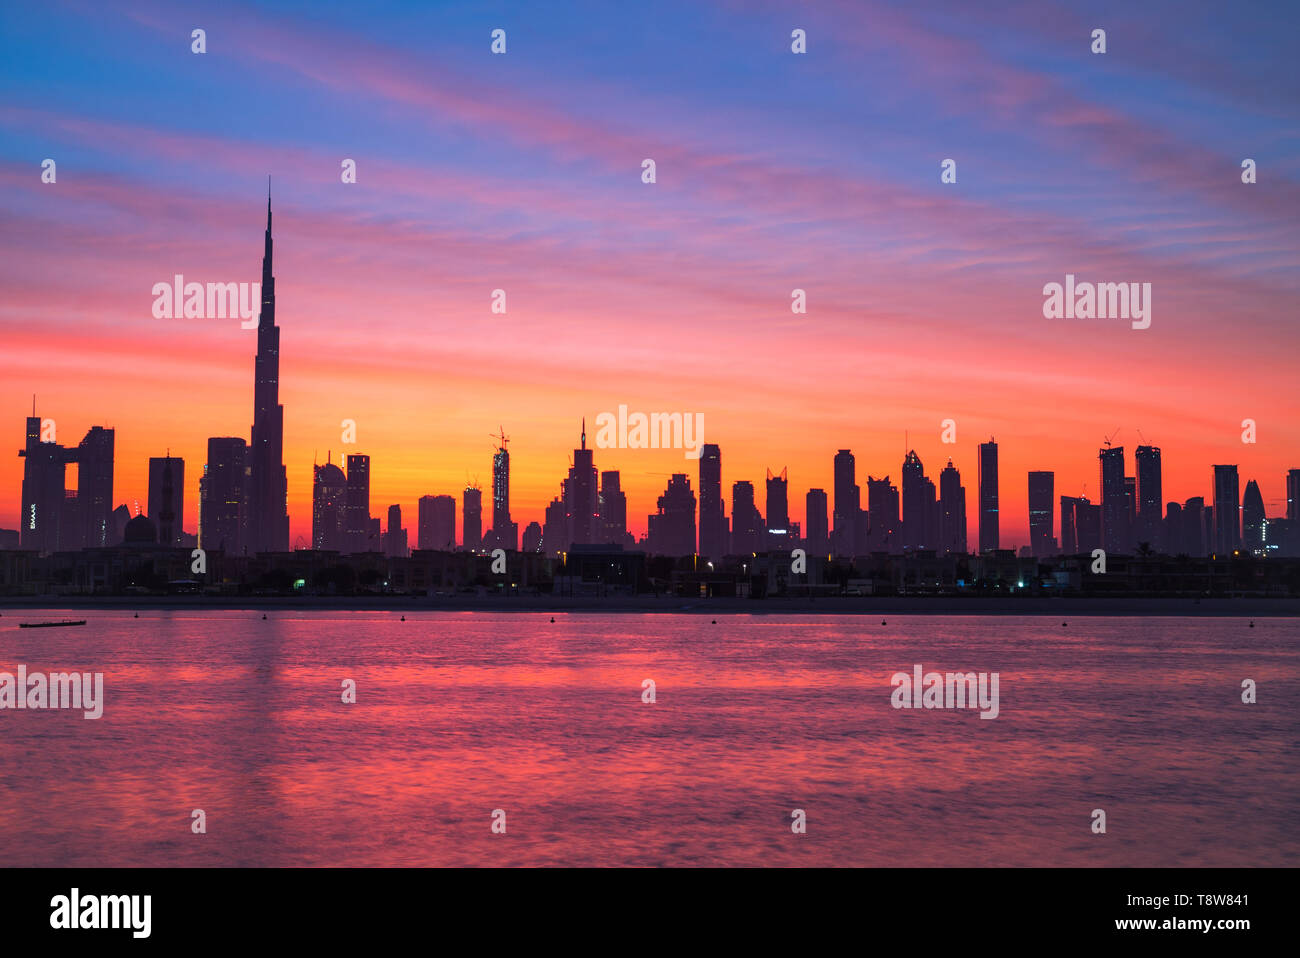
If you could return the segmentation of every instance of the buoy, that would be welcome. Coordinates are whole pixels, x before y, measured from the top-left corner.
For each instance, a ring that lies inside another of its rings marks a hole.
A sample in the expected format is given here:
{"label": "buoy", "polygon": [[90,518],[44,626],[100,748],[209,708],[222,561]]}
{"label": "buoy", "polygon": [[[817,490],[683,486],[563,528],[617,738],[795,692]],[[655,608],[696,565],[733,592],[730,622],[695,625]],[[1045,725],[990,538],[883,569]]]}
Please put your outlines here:
{"label": "buoy", "polygon": [[401,621],[404,622],[405,620],[404,614],[401,618]]}
{"label": "buoy", "polygon": [[1250,629],[1255,627],[1255,625],[1252,619],[1249,624]]}
{"label": "buoy", "polygon": [[265,613],[262,617],[263,621],[267,619],[267,615]]}
{"label": "buoy", "polygon": [[139,617],[138,613],[135,613],[134,616],[134,618],[139,618]]}
{"label": "buoy", "polygon": [[551,617],[550,622],[552,623],[556,622],[555,621],[554,617]]}
{"label": "buoy", "polygon": [[717,620],[712,620],[712,624],[717,624]]}
{"label": "buoy", "polygon": [[1067,624],[1066,622],[1062,622],[1062,626],[1063,628],[1067,626]]}
{"label": "buoy", "polygon": [[881,625],[884,626],[887,624],[885,620],[882,620]]}

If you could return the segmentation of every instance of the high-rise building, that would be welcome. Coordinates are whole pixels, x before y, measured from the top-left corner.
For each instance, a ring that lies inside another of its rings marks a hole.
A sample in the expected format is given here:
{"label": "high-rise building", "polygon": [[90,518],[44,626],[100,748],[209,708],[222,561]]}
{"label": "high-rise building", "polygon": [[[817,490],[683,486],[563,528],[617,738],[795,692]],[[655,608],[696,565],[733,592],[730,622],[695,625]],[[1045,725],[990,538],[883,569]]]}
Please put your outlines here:
{"label": "high-rise building", "polygon": [[467,486],[462,492],[463,516],[463,546],[466,551],[475,552],[480,550],[482,546],[482,497],[481,490],[475,486]]}
{"label": "high-rise building", "polygon": [[[313,526],[312,549],[345,552],[351,551],[355,538],[348,528],[348,517],[351,507],[350,494],[352,489],[342,469],[327,460],[327,464],[313,466]],[[367,520],[364,538],[369,536],[369,524]]]}
{"label": "high-rise building", "polygon": [[205,550],[218,550],[230,555],[244,554],[247,521],[248,469],[248,448],[245,440],[238,437],[215,437],[208,440],[207,457],[200,483],[199,546]]}
{"label": "high-rise building", "polygon": [[407,531],[402,527],[401,508],[399,504],[390,505],[388,510],[387,529],[384,539],[384,553],[389,557],[405,558],[408,554],[408,542]]}
{"label": "high-rise building", "polygon": [[978,474],[979,486],[978,490],[980,514],[979,519],[979,548],[981,553],[1000,548],[999,498],[998,489],[998,447],[992,436],[989,442],[980,444],[978,448],[979,466]]}
{"label": "high-rise building", "polygon": [[924,531],[923,538],[924,548],[930,550],[937,549],[940,532],[940,522],[941,514],[937,487],[929,477],[923,477],[921,494],[923,513]]}
{"label": "high-rise building", "polygon": [[456,504],[453,496],[443,495],[433,496],[425,495],[418,500],[418,527],[417,542],[419,550],[454,551],[456,544],[455,522]]}
{"label": "high-rise building", "polygon": [[1171,555],[1187,554],[1183,544],[1183,526],[1182,505],[1176,502],[1169,502],[1166,506],[1166,513],[1162,523],[1162,527],[1160,536],[1161,552]]}
{"label": "high-rise building", "polygon": [[1163,541],[1163,504],[1161,450],[1158,446],[1140,445],[1135,450],[1136,489],[1136,542],[1145,542],[1156,552],[1166,551]]}
{"label": "high-rise building", "polygon": [[35,400],[33,400],[33,416],[26,418],[26,443],[18,455],[25,459],[22,486],[22,514],[20,518],[20,540],[22,548],[47,553],[70,547],[62,543],[61,529],[64,513],[66,464],[69,452],[52,440],[42,442],[42,421],[35,413]]}
{"label": "high-rise building", "polygon": [[526,526],[521,538],[521,551],[536,553],[541,551],[542,547],[543,530],[541,525],[536,521],[532,521]]}
{"label": "high-rise building", "polygon": [[961,483],[960,473],[949,459],[940,476],[940,540],[937,547],[941,554],[965,555],[967,550],[966,492]]}
{"label": "high-rise building", "polygon": [[650,551],[655,554],[677,557],[693,555],[696,543],[696,497],[690,486],[689,478],[684,474],[673,474],[663,495],[658,498],[658,513],[648,516],[648,537]]}
{"label": "high-rise building", "polygon": [[598,541],[603,544],[628,545],[628,539],[626,522],[627,516],[627,495],[620,490],[620,472],[611,470],[601,473],[601,484],[599,505],[600,519],[600,535]]}
{"label": "high-rise building", "polygon": [[809,555],[826,556],[830,548],[827,510],[828,506],[826,492],[819,488],[812,488],[806,495],[805,515],[806,533],[806,547]]}
{"label": "high-rise building", "polygon": [[902,553],[899,491],[891,482],[888,476],[879,479],[868,475],[868,511],[870,522],[868,541],[869,551],[883,551],[895,554]]}
{"label": "high-rise building", "polygon": [[1111,553],[1125,554],[1131,551],[1129,536],[1129,494],[1126,488],[1124,469],[1124,447],[1107,447],[1099,450],[1102,524],[1102,548]]}
{"label": "high-rise building", "polygon": [[510,459],[508,451],[508,439],[502,430],[499,436],[501,443],[493,456],[493,512],[492,547],[513,551],[517,550],[517,526],[510,518]]}
{"label": "high-rise building", "polygon": [[1290,469],[1287,474],[1286,481],[1287,510],[1286,519],[1300,521],[1300,469]]}
{"label": "high-rise building", "polygon": [[1102,508],[1100,504],[1091,504],[1085,498],[1075,501],[1075,526],[1078,539],[1078,554],[1090,555],[1096,550],[1102,548]]}
{"label": "high-rise building", "polygon": [[1082,503],[1087,505],[1088,499],[1065,496],[1060,496],[1060,503],[1061,555],[1076,555],[1080,553],[1076,522],[1076,504]]}
{"label": "high-rise building", "polygon": [[257,352],[255,360],[255,404],[251,440],[248,451],[250,478],[247,513],[248,552],[284,552],[289,550],[289,519],[287,511],[287,476],[283,460],[283,407],[278,400],[280,330],[275,321],[275,283],[272,264],[273,252],[271,202],[268,183],[267,223],[264,240],[264,255],[262,267],[261,306],[257,331]]}
{"label": "high-rise building", "polygon": [[1202,557],[1208,554],[1210,546],[1205,533],[1207,524],[1204,497],[1192,497],[1185,501],[1182,508],[1182,552],[1192,557]]}
{"label": "high-rise building", "polygon": [[114,429],[95,426],[90,429],[73,454],[73,460],[78,463],[78,479],[77,502],[82,522],[81,543],[87,548],[103,548],[112,544],[112,528],[114,461]]}
{"label": "high-rise building", "polygon": [[555,555],[567,549],[566,537],[568,532],[567,513],[565,505],[561,498],[555,497],[546,508],[544,518],[545,520],[539,546],[539,550],[549,555]]}
{"label": "high-rise building", "polygon": [[158,533],[158,541],[162,546],[180,546],[184,535],[183,520],[184,459],[167,456],[163,457],[151,457],[149,461],[147,514],[155,523]]}
{"label": "high-rise building", "polygon": [[1266,532],[1266,521],[1264,504],[1257,482],[1252,479],[1247,482],[1241,503],[1242,535],[1242,546],[1251,553],[1258,555],[1264,555]]}
{"label": "high-rise building", "polygon": [[709,559],[720,560],[727,552],[727,526],[722,492],[720,446],[709,443],[702,446],[699,464],[699,554]]}
{"label": "high-rise building", "polygon": [[379,550],[381,543],[371,542],[370,489],[370,459],[369,455],[351,454],[346,457],[347,473],[347,486],[345,500],[345,544],[341,547],[344,552],[359,553]]}
{"label": "high-rise building", "polygon": [[585,446],[585,418],[583,418],[580,447],[574,450],[574,461],[563,487],[567,527],[566,548],[572,544],[592,544],[597,542],[599,516],[597,500],[597,471],[593,462],[593,451]]}
{"label": "high-rise building", "polygon": [[784,467],[779,475],[767,470],[766,484],[765,535],[766,548],[786,548],[789,544],[791,532],[788,503],[788,484],[787,471]]}
{"label": "high-rise building", "polygon": [[928,537],[926,527],[927,511],[923,486],[926,479],[922,462],[913,449],[907,452],[902,467],[902,546],[904,550],[929,549]]}
{"label": "high-rise building", "polygon": [[1138,528],[1137,511],[1136,476],[1126,476],[1124,480],[1126,516],[1129,549],[1133,550],[1136,546],[1136,537]]}
{"label": "high-rise building", "polygon": [[1029,471],[1028,476],[1028,497],[1030,548],[1032,556],[1039,558],[1052,556],[1057,552],[1053,535],[1054,521],[1053,509],[1054,505],[1054,473],[1050,471]]}
{"label": "high-rise building", "polygon": [[856,538],[860,501],[860,487],[856,484],[854,456],[849,449],[840,449],[834,457],[834,509],[832,527],[832,551],[837,556],[853,556],[858,545]]}
{"label": "high-rise building", "polygon": [[750,555],[766,548],[763,533],[764,523],[755,505],[755,491],[752,483],[748,481],[733,482],[732,499],[732,553],[736,555]]}
{"label": "high-rise building", "polygon": [[1240,519],[1240,504],[1238,470],[1236,465],[1213,465],[1214,494],[1213,513],[1214,532],[1213,549],[1216,554],[1230,554],[1241,546]]}

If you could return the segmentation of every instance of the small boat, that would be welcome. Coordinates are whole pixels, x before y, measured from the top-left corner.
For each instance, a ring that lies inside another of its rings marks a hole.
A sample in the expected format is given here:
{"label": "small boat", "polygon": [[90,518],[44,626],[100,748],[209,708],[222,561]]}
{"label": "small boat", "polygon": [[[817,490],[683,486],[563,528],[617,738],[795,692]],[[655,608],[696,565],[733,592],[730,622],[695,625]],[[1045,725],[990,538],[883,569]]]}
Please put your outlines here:
{"label": "small boat", "polygon": [[30,623],[20,623],[19,628],[44,628],[49,627],[80,626],[86,624],[86,620],[65,620],[61,621]]}

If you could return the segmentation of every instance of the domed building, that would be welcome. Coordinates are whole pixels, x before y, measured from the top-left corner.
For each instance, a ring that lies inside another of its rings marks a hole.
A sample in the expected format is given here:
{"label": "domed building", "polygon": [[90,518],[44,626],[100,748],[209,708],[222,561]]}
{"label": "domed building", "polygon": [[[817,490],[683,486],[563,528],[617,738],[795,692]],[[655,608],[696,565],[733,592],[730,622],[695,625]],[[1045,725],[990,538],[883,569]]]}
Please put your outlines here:
{"label": "domed building", "polygon": [[342,468],[327,461],[325,465],[314,465],[313,498],[313,549],[344,551],[347,541],[345,520],[346,512],[347,481]]}
{"label": "domed building", "polygon": [[158,541],[157,529],[153,521],[143,514],[139,514],[128,521],[125,526],[123,534],[123,544],[127,547],[141,548],[155,546]]}

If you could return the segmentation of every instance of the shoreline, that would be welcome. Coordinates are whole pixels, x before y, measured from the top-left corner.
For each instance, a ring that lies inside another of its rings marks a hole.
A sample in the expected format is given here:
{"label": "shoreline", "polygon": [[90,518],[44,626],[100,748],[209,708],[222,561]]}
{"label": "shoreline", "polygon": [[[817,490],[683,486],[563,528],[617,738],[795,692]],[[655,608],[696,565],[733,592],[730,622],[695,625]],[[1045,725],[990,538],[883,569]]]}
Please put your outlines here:
{"label": "shoreline", "polygon": [[294,597],[262,596],[224,597],[191,596],[13,597],[0,598],[0,618],[28,609],[189,611],[206,609],[217,610],[353,611],[527,613],[654,613],[708,615],[961,615],[1164,617],[1300,617],[1300,598],[942,597],[843,597],[812,599],[805,597],[750,599],[719,598],[690,599],[673,596],[566,597],[546,596],[391,596]]}

